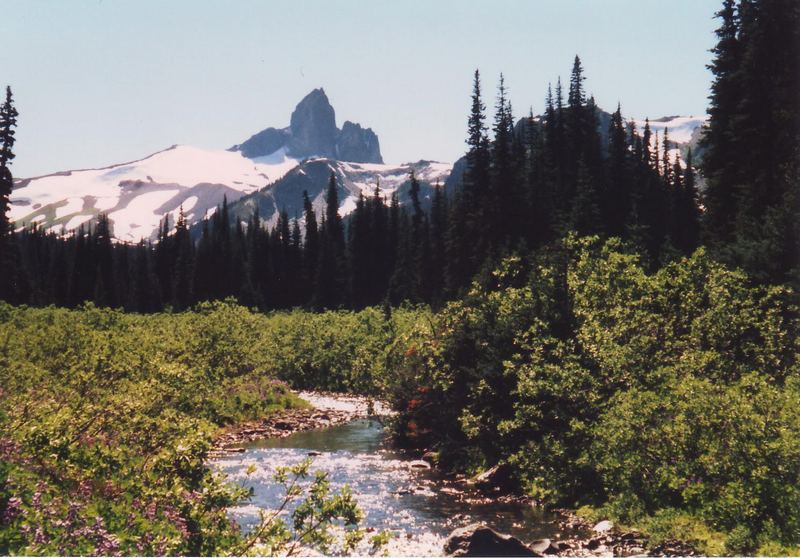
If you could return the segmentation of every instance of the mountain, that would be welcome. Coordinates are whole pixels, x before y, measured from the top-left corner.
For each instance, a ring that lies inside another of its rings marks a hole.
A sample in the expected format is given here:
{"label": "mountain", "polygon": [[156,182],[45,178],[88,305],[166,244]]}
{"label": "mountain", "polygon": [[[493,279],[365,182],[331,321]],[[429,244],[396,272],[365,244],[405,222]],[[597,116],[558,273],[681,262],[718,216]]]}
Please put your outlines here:
{"label": "mountain", "polygon": [[186,146],[173,146],[142,159],[101,168],[70,171],[16,181],[11,197],[10,217],[18,228],[31,223],[56,231],[69,231],[89,222],[101,213],[107,213],[116,239],[124,241],[155,238],[160,220],[168,213],[174,221],[182,205],[190,224],[200,220],[222,203],[224,196],[233,201],[278,179],[298,164],[298,160],[287,156],[283,147],[269,156],[250,159],[234,152],[207,150]]}
{"label": "mountain", "polygon": [[[398,186],[397,174],[406,174],[414,166],[420,173],[445,179],[450,166],[437,163],[419,163],[396,166],[383,164],[378,137],[372,130],[348,121],[339,130],[336,126],[334,110],[322,89],[315,89],[300,102],[292,113],[289,126],[282,129],[268,128],[229,150],[208,150],[182,145],[176,145],[141,159],[94,169],[81,169],[16,180],[11,197],[10,218],[18,228],[34,223],[41,227],[58,232],[66,232],[88,224],[101,213],[107,214],[117,240],[135,242],[139,240],[156,238],[160,221],[168,214],[174,223],[181,205],[191,226],[212,213],[224,198],[233,203],[243,197],[274,186],[277,194],[267,194],[289,209],[301,200],[302,188],[293,196],[290,191],[296,175],[309,169],[311,176],[319,158],[336,169],[343,181],[342,192],[355,192],[358,184],[373,184],[380,179],[387,195]],[[356,201],[342,196],[343,215]],[[280,179],[294,168],[298,170],[281,186]],[[268,222],[273,214],[265,209],[262,215]],[[316,186],[305,185],[309,192],[316,191]],[[327,183],[327,174],[320,186]]]}
{"label": "mountain", "polygon": [[260,217],[270,226],[274,225],[280,211],[285,210],[290,218],[303,216],[302,192],[307,191],[317,214],[321,216],[324,211],[327,188],[331,171],[337,176],[340,215],[346,216],[354,210],[359,196],[369,197],[374,195],[377,186],[380,195],[388,202],[395,192],[401,204],[409,201],[410,173],[414,172],[420,184],[420,195],[423,205],[430,204],[436,182],[444,187],[452,169],[452,164],[432,161],[421,161],[396,165],[347,162],[330,159],[315,158],[304,161],[271,186],[244,196],[228,206],[231,214],[241,221],[246,222],[257,207]]}
{"label": "mountain", "polygon": [[341,130],[336,127],[335,112],[322,88],[312,91],[298,104],[291,116],[289,126],[282,129],[268,128],[257,133],[241,144],[232,147],[230,151],[237,151],[249,158],[258,157],[270,154],[285,147],[287,154],[299,159],[311,157],[321,157],[361,163],[383,163],[378,137],[370,128],[365,129],[358,124],[346,120]]}
{"label": "mountain", "polygon": [[[340,213],[345,216],[353,210],[359,195],[372,196],[377,184],[386,201],[397,191],[401,203],[407,201],[410,171],[414,171],[420,182],[423,203],[430,199],[434,186],[438,181],[449,192],[460,185],[465,165],[463,157],[454,164],[426,161],[396,165],[383,163],[378,137],[372,130],[348,121],[337,129],[334,110],[322,88],[312,91],[298,103],[291,115],[289,127],[267,128],[228,150],[208,150],[187,146],[174,146],[141,159],[101,168],[68,171],[16,181],[11,198],[10,217],[18,229],[32,223],[57,232],[66,232],[88,224],[101,213],[107,214],[116,240],[132,242],[156,238],[160,221],[168,214],[173,224],[181,206],[191,227],[212,213],[227,198],[232,215],[245,222],[257,206],[262,219],[270,226],[276,222],[279,211],[286,210],[290,217],[302,217],[302,191],[307,191],[319,213],[323,212],[325,192],[331,170],[336,174],[339,182]],[[672,117],[650,120],[651,129],[663,136],[663,129],[668,127],[673,149],[684,155],[687,147],[696,145],[705,118]],[[607,137],[609,114],[600,111],[601,138]],[[519,132],[528,120],[523,119],[516,127]],[[634,120],[640,131],[645,121]]]}
{"label": "mountain", "polygon": [[[693,163],[698,164],[702,157],[702,151],[699,145],[703,127],[709,118],[704,114],[702,117],[686,116],[667,116],[650,121],[650,127],[653,134],[659,133],[659,140],[663,140],[664,132],[667,128],[670,145],[670,154],[673,158],[678,152],[684,161],[689,147],[693,150]],[[645,119],[633,120],[640,135],[645,127]]]}

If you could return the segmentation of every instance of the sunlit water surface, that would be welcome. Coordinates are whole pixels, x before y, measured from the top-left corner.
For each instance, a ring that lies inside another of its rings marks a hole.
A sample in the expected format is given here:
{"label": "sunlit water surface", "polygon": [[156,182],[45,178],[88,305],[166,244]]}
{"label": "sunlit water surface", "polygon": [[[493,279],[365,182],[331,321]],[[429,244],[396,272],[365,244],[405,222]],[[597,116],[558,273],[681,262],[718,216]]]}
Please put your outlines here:
{"label": "sunlit water surface", "polygon": [[543,537],[556,538],[560,536],[556,517],[520,503],[477,502],[477,493],[470,503],[463,503],[463,493],[435,472],[417,467],[412,459],[386,447],[386,433],[378,420],[358,420],[343,425],[297,433],[286,438],[263,440],[250,445],[244,453],[216,460],[215,466],[229,475],[230,480],[254,490],[253,498],[246,504],[231,509],[230,514],[246,531],[259,522],[259,510],[276,509],[284,499],[284,490],[272,478],[277,467],[297,464],[314,452],[312,471],[322,470],[328,472],[332,489],[338,490],[345,484],[349,485],[365,515],[362,527],[393,531],[398,535],[392,549],[397,550],[397,540],[405,541],[399,552],[417,554],[441,554],[442,542],[452,530],[473,522],[485,523],[499,531],[513,534],[526,542]]}

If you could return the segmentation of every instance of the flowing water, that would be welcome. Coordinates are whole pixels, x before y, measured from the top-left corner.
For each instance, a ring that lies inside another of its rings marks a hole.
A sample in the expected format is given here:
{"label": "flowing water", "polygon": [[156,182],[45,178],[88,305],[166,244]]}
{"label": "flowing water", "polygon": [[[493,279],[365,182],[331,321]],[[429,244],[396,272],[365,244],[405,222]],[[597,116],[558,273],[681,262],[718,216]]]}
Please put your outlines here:
{"label": "flowing water", "polygon": [[453,529],[475,522],[485,523],[501,532],[513,534],[526,542],[545,537],[557,539],[561,536],[556,516],[520,503],[499,503],[461,489],[435,472],[421,467],[419,462],[387,447],[385,431],[379,421],[364,419],[333,427],[296,433],[286,438],[264,440],[251,444],[244,453],[216,460],[215,466],[229,475],[230,480],[254,489],[254,496],[248,503],[231,509],[230,513],[246,531],[258,523],[260,509],[276,509],[283,500],[283,489],[271,479],[276,467],[297,464],[314,453],[312,471],[321,470],[328,472],[332,487],[335,491],[348,483],[365,515],[362,527],[393,531],[398,536],[390,548],[391,554],[440,555],[445,538]]}

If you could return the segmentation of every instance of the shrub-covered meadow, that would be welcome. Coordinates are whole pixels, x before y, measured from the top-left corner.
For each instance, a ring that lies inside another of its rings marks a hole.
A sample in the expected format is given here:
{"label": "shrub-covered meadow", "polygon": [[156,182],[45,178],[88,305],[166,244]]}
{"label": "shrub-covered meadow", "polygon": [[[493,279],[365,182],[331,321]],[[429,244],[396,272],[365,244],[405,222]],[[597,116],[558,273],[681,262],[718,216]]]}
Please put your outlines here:
{"label": "shrub-covered meadow", "polygon": [[[678,537],[709,553],[797,554],[800,535],[800,314],[796,292],[785,286],[753,286],[745,275],[713,261],[702,250],[649,272],[633,248],[619,241],[572,238],[528,258],[507,257],[463,298],[434,313],[426,307],[368,308],[362,311],[258,313],[231,302],[204,303],[187,312],[141,315],[87,306],[75,310],[0,306],[0,422],[1,552],[34,554],[221,554],[253,547],[225,515],[225,507],[249,496],[212,473],[204,463],[214,437],[221,427],[302,404],[288,387],[373,394],[388,398],[399,412],[393,424],[394,438],[402,445],[436,452],[441,468],[475,474],[501,462],[510,465],[521,490],[546,505],[574,507],[591,518],[608,517],[646,531],[654,541]],[[349,496],[325,495],[331,520],[358,517]],[[289,530],[271,525],[272,550],[289,543]]]}
{"label": "shrub-covered meadow", "polygon": [[360,391],[371,385],[371,377],[396,328],[402,329],[413,313],[400,310],[388,322],[378,310],[350,313],[262,315],[231,303],[207,303],[180,314],[135,315],[88,305],[77,310],[0,306],[0,554],[222,554],[241,547],[243,538],[225,514],[225,507],[248,496],[209,471],[204,462],[218,428],[240,421],[262,417],[280,409],[303,405],[282,379],[295,379],[298,386]]}

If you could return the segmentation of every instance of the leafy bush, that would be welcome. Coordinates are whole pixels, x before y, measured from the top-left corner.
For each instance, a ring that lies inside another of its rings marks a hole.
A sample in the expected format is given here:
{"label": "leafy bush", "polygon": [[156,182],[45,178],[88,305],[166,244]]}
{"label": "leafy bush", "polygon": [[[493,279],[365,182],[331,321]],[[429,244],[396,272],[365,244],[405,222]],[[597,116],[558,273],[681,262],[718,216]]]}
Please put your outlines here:
{"label": "leafy bush", "polygon": [[800,317],[796,293],[783,286],[752,286],[744,274],[724,268],[707,257],[703,250],[647,274],[636,252],[617,240],[568,239],[561,245],[525,258],[507,258],[484,285],[476,283],[466,299],[450,304],[430,321],[408,331],[390,356],[395,382],[389,387],[399,412],[395,426],[396,438],[410,445],[439,451],[441,464],[474,473],[500,462],[510,462],[522,487],[546,504],[598,505],[625,521],[638,522],[671,514],[688,517],[686,531],[705,532],[706,550],[721,551],[719,531],[730,533],[728,552],[754,551],[774,540],[785,546],[799,542],[800,432],[796,410],[800,400]]}

